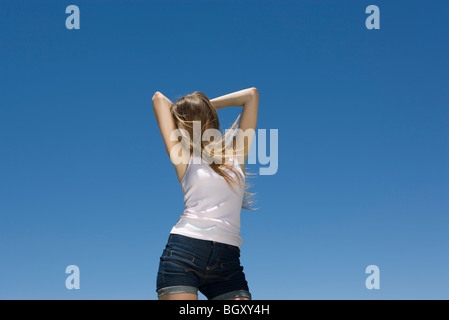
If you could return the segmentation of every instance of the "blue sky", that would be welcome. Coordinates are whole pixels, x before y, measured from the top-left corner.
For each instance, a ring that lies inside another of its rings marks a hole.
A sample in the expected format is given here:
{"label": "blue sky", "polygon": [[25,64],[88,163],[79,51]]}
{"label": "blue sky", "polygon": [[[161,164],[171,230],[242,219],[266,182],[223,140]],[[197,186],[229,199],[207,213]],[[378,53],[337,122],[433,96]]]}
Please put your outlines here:
{"label": "blue sky", "polygon": [[[158,261],[171,228],[183,210],[182,192],[166,153],[152,110],[151,96],[159,90],[172,100],[199,89],[211,98],[255,85],[260,96],[258,129],[279,129],[279,169],[275,175],[252,178],[259,211],[242,213],[242,261],[254,299],[449,299],[449,151],[448,147],[449,129],[449,28],[448,1],[137,1],[4,1],[0,2],[0,256],[0,299],[155,299],[155,284]],[[81,268],[81,290],[65,289],[65,267],[74,264]],[[380,7],[380,30],[365,29],[365,8],[372,3]],[[65,29],[66,7],[71,4],[80,6],[81,30]],[[380,290],[365,289],[365,267],[376,264],[380,269]],[[222,130],[231,125],[240,108],[220,109]],[[261,164],[248,165],[248,171],[257,172]]]}

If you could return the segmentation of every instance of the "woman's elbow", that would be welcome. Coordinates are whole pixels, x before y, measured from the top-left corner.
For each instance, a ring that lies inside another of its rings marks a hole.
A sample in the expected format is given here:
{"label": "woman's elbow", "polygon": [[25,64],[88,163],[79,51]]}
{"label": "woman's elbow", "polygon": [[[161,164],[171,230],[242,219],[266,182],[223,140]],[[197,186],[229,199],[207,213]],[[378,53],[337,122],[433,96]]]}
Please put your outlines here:
{"label": "woman's elbow", "polygon": [[257,96],[259,95],[258,91],[256,87],[252,87],[248,90],[250,90],[250,94],[253,96]]}
{"label": "woman's elbow", "polygon": [[152,101],[154,101],[158,99],[163,97],[163,94],[161,92],[157,91],[156,91],[153,96],[152,99]]}

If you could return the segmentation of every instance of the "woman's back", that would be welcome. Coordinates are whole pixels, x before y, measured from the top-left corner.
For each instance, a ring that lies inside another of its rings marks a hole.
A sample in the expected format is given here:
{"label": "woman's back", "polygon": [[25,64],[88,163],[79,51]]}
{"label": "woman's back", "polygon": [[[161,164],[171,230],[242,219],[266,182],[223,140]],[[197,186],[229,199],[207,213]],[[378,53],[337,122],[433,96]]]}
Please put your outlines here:
{"label": "woman's back", "polygon": [[170,232],[200,239],[216,241],[240,247],[242,241],[239,235],[240,231],[240,214],[243,201],[244,191],[244,175],[236,157],[232,158],[232,163],[241,177],[236,177],[232,170],[227,170],[228,173],[239,181],[243,179],[241,184],[232,184],[232,186],[221,176],[216,173],[200,156],[192,156],[189,161],[188,167],[181,181],[181,186],[184,196],[185,209],[178,222]]}

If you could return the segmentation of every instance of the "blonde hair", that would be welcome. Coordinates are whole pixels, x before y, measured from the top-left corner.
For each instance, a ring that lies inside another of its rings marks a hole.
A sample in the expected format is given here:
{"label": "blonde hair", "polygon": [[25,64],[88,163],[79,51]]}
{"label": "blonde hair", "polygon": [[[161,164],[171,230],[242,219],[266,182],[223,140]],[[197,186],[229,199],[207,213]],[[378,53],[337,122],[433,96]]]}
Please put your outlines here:
{"label": "blonde hair", "polygon": [[[200,144],[195,143],[194,134],[194,122],[199,122],[201,126],[201,137],[207,129],[215,129],[220,131],[220,127],[218,115],[215,108],[205,94],[199,91],[197,91],[179,98],[172,106],[170,110],[177,128],[180,129],[181,135],[183,135],[184,130],[187,136],[180,141],[188,141],[188,145],[184,145],[185,150],[189,150],[190,154],[195,154],[206,155],[209,166],[219,175],[224,178],[231,187],[235,184],[240,185],[244,184],[244,197],[242,205],[242,209],[252,210],[256,209],[251,207],[254,203],[253,196],[256,194],[246,191],[251,186],[245,178],[255,174],[245,171],[244,178],[240,178],[236,168],[230,164],[230,160],[236,156],[240,159],[244,159],[244,147],[237,148],[236,137],[230,138],[235,133],[241,113],[237,118],[229,130],[217,141],[203,141],[203,139],[199,139]],[[231,170],[235,175],[236,179],[228,173],[226,169]],[[221,151],[216,153],[215,150]]]}

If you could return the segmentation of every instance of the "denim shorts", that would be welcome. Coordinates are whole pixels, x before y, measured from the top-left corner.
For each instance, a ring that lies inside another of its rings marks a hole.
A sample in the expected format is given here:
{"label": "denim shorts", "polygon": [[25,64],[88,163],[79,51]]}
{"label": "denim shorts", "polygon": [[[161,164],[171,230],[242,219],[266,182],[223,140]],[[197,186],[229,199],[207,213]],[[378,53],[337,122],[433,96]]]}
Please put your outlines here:
{"label": "denim shorts", "polygon": [[251,295],[243,272],[243,268],[240,264],[240,250],[238,247],[217,242],[197,239],[176,234],[170,234],[167,245],[161,256],[157,278],[157,289],[158,297],[165,294],[188,293],[198,294],[198,290],[205,295],[208,299],[223,300],[235,298],[244,297],[251,299]]}

